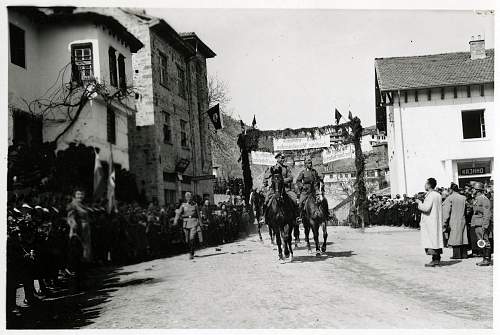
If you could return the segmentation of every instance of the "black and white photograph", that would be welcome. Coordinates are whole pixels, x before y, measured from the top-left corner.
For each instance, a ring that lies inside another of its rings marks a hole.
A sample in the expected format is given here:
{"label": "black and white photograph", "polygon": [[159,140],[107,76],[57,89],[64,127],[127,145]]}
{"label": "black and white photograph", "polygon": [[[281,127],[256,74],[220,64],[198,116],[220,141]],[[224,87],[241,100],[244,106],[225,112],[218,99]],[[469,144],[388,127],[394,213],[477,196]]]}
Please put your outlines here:
{"label": "black and white photograph", "polygon": [[233,330],[299,332],[361,330],[467,330],[467,334],[493,334],[498,315],[498,285],[494,285],[494,235],[495,135],[498,124],[494,102],[495,1],[354,2],[340,1],[170,1],[72,1],[63,2],[18,1],[2,5],[3,58],[2,115],[2,238],[3,330],[30,333],[40,330],[131,330],[137,334],[147,331],[229,333]]}

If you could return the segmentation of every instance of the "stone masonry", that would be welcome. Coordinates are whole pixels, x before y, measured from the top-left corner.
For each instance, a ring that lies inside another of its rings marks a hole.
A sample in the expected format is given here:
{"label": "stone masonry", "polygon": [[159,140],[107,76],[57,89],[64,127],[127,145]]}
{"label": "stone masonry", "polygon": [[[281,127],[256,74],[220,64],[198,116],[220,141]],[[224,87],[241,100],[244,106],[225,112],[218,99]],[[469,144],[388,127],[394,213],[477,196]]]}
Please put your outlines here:
{"label": "stone masonry", "polygon": [[[213,201],[212,161],[209,134],[210,121],[206,112],[208,105],[207,72],[206,59],[216,56],[194,33],[179,34],[164,21],[146,14],[141,10],[114,8],[99,8],[95,11],[105,12],[119,21],[144,44],[143,48],[132,57],[134,71],[133,84],[137,91],[136,100],[137,113],[134,121],[129,123],[130,171],[136,175],[139,191],[144,192],[148,201],[156,201],[161,205],[169,205],[181,198],[184,192],[190,191]],[[160,55],[165,56],[167,72],[166,82],[160,83]],[[181,122],[185,125],[187,136],[187,145],[181,145]],[[184,73],[184,97],[179,90],[179,70]],[[184,160],[190,163],[184,171],[177,171],[175,166]],[[171,139],[165,139],[164,128],[170,129]]]}

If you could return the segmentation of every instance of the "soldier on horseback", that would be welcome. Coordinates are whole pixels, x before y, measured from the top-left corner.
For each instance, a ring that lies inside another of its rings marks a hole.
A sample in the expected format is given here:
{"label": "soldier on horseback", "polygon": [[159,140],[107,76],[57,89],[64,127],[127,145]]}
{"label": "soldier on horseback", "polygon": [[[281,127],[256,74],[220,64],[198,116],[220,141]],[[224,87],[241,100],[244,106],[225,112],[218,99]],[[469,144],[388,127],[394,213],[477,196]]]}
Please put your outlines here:
{"label": "soldier on horseback", "polygon": [[[295,183],[300,193],[299,204],[299,213],[301,217],[304,217],[304,207],[306,200],[309,195],[315,195],[317,191],[323,195],[322,183],[318,173],[312,166],[312,160],[309,156],[304,162],[306,168],[300,172]],[[321,205],[326,218],[330,217],[329,216],[328,209],[328,203],[324,197],[322,198]]]}
{"label": "soldier on horseback", "polygon": [[[292,190],[293,177],[290,169],[285,163],[285,157],[283,153],[279,152],[275,157],[277,160],[277,164],[271,167],[266,173],[264,177],[264,186],[268,186],[269,181],[274,173],[281,173],[282,175],[285,188],[285,192],[289,199],[288,199],[295,207],[297,203],[297,195]],[[265,197],[264,206],[264,214],[268,206],[270,198],[273,193],[272,191],[268,191]]]}
{"label": "soldier on horseback", "polygon": [[315,191],[320,189],[320,184],[321,180],[319,176],[317,171],[313,168],[312,163],[312,159],[308,157],[305,161],[305,169],[300,172],[297,178],[296,183],[297,187],[300,192],[299,205],[299,212],[302,218],[304,215],[304,207],[305,201],[310,194],[315,194]]}
{"label": "soldier on horseback", "polygon": [[312,161],[310,157],[305,160],[305,169],[299,173],[296,183],[300,192],[299,209],[303,224],[306,244],[309,252],[311,252],[311,249],[309,241],[309,232],[312,230],[316,247],[316,254],[320,255],[319,238],[319,227],[322,227],[324,240],[321,249],[322,253],[326,251],[327,230],[326,225],[326,221],[328,218],[328,206],[326,200],[323,195],[322,182],[317,172],[312,166]]}

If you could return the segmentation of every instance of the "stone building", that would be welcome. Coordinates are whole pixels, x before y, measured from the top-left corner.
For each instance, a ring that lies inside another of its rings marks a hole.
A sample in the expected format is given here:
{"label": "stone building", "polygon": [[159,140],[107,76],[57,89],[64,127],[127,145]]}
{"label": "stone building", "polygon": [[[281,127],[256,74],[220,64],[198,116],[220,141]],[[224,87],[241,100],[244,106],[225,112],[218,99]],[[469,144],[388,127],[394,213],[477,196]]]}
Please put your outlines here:
{"label": "stone building", "polygon": [[143,10],[119,8],[94,8],[93,10],[109,13],[132,32],[145,45],[133,58],[133,83],[139,93],[136,100],[137,113],[135,117],[135,124],[131,123],[129,127],[131,170],[136,176],[139,189],[148,201],[157,202],[161,205],[174,203],[188,190],[213,201],[212,158],[209,137],[210,121],[206,112],[208,108],[207,70],[206,59],[215,57],[215,53],[193,33],[178,33],[164,20],[146,14]]}

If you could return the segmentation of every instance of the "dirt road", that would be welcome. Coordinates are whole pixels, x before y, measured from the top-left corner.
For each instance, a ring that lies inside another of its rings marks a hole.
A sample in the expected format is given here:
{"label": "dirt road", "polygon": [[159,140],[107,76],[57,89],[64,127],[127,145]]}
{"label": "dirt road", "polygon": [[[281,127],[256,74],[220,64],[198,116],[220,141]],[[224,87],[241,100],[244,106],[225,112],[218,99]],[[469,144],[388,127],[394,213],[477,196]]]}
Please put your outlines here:
{"label": "dirt road", "polygon": [[[111,271],[97,280],[98,286],[93,292],[80,297],[76,304],[66,299],[71,315],[58,310],[56,319],[39,325],[52,327],[65,324],[69,327],[98,328],[416,328],[492,328],[492,301],[493,267],[476,267],[477,258],[450,262],[451,250],[445,249],[443,266],[438,268],[424,268],[424,263],[430,261],[419,246],[419,231],[398,228],[372,228],[363,233],[347,228],[330,228],[327,254],[319,257],[307,253],[303,244],[296,250],[293,263],[280,264],[269,240],[261,242],[254,236],[238,242],[221,246],[221,252],[211,248],[200,251],[193,262],[184,255],[128,266]],[[59,309],[61,304],[54,304],[52,310]]]}

